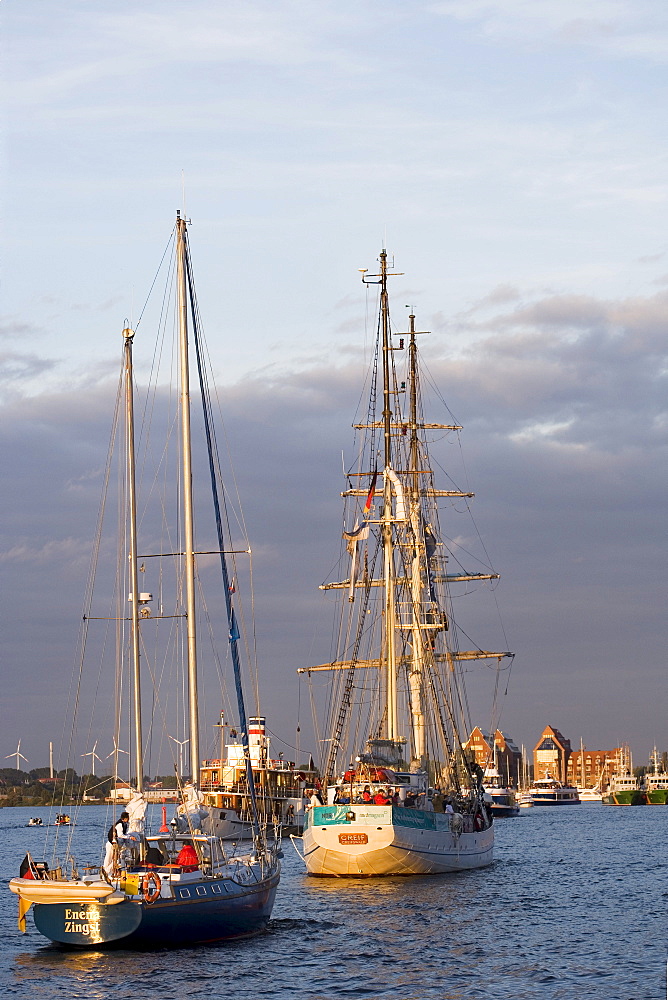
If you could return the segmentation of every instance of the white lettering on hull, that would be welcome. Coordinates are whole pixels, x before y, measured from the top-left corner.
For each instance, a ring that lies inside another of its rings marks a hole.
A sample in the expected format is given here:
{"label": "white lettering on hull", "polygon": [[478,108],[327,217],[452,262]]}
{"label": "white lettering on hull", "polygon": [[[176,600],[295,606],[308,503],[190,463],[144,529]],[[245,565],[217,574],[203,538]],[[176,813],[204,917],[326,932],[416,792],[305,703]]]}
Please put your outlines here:
{"label": "white lettering on hull", "polygon": [[100,926],[99,919],[95,919],[96,914],[87,912],[86,910],[73,910],[66,907],[64,916],[65,916],[64,932],[68,934],[81,934],[85,936],[90,936],[99,937],[100,931]]}

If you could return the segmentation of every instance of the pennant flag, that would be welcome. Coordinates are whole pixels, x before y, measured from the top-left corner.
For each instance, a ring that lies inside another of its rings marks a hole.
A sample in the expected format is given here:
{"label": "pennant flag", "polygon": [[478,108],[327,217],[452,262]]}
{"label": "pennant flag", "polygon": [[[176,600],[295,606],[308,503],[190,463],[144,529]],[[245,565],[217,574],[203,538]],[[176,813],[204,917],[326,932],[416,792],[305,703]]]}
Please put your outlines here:
{"label": "pennant flag", "polygon": [[348,543],[347,547],[350,554],[353,555],[354,546],[356,542],[367,539],[369,535],[369,524],[364,521],[360,527],[358,520],[356,521],[355,528],[350,532],[346,532],[344,531],[342,536]]}
{"label": "pennant flag", "polygon": [[373,474],[369,492],[367,498],[364,509],[366,513],[370,510],[375,491],[376,483],[378,475],[378,471],[376,467]]}
{"label": "pennant flag", "polygon": [[233,577],[229,585],[229,592],[232,594],[236,593],[236,581],[234,577]]}
{"label": "pennant flag", "polygon": [[18,928],[22,933],[26,933],[26,915],[32,904],[32,902],[27,901],[19,896],[18,905]]}
{"label": "pennant flag", "polygon": [[367,539],[369,535],[369,524],[364,521],[360,527],[359,521],[356,521],[355,527],[352,532],[343,532],[343,538],[347,540],[347,547],[348,551],[351,556],[351,564],[348,601],[353,603],[357,571],[357,557],[358,541]]}

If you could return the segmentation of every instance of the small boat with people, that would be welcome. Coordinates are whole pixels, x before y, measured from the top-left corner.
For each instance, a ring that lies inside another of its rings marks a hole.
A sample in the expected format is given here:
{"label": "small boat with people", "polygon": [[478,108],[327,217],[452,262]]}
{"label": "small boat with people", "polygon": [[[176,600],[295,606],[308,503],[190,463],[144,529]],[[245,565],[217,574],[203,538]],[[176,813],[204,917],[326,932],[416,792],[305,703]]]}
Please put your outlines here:
{"label": "small boat with people", "polygon": [[31,817],[26,825],[29,827],[43,827],[43,821],[41,817]]}

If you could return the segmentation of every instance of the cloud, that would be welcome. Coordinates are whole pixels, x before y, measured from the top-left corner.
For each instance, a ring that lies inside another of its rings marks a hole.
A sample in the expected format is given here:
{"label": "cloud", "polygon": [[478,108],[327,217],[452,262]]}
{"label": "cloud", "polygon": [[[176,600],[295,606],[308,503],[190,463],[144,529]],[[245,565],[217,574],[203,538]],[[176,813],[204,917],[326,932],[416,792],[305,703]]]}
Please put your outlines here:
{"label": "cloud", "polygon": [[[463,427],[461,452],[451,434],[434,445],[435,460],[460,486],[476,491],[473,507],[494,566],[503,574],[497,597],[505,616],[508,647],[518,651],[514,695],[503,724],[520,741],[530,742],[545,723],[544,713],[556,705],[562,727],[603,745],[624,737],[641,744],[647,728],[660,723],[660,712],[625,688],[628,659],[634,659],[639,693],[662,652],[661,582],[665,560],[663,470],[666,466],[664,295],[611,300],[578,295],[537,297],[493,290],[484,299],[496,315],[483,321],[484,335],[456,355],[432,337],[421,344],[426,366],[422,385],[428,414],[433,418],[442,395]],[[256,588],[257,636],[262,661],[271,658],[272,671],[261,680],[265,699],[272,703],[272,731],[285,735],[294,726],[295,667],[328,660],[331,606],[317,585],[336,574],[341,526],[341,453],[352,459],[352,429],[362,383],[360,359],[348,355],[336,366],[313,362],[296,371],[260,370],[224,390],[225,439],[236,469],[230,499],[239,491],[245,513],[232,532],[242,548],[250,539]],[[31,669],[39,682],[42,639],[34,624],[34,607],[48,609],[52,669],[67,670],[68,643],[81,589],[96,516],[114,394],[113,386],[94,384],[76,392],[13,400],[2,415],[3,497],[0,560],[9,646],[18,678]],[[495,631],[480,595],[468,597],[459,610],[467,632],[493,645]],[[477,539],[456,503],[448,513],[446,532],[475,551]],[[160,525],[143,512],[144,545],[159,544]],[[577,685],[578,704],[566,705],[554,685],[556,675],[561,689]],[[482,704],[482,674],[471,671],[473,704]],[[161,390],[153,402],[154,419],[166,414],[169,396]],[[197,529],[210,548],[212,525],[200,512]],[[203,576],[217,571],[210,558],[200,565]],[[147,570],[147,588],[155,589],[155,566]],[[21,698],[9,682],[8,699]]]}
{"label": "cloud", "polygon": [[33,355],[14,352],[0,352],[0,391],[17,391],[18,387],[39,377],[45,373],[54,370],[56,362]]}
{"label": "cloud", "polygon": [[657,17],[657,7],[649,0],[639,0],[631,6],[619,0],[599,0],[590,10],[595,10],[595,16],[583,16],[583,5],[577,0],[546,0],[538,4],[528,0],[440,0],[427,8],[442,17],[475,25],[489,38],[499,42],[532,45],[558,42],[569,45],[579,45],[605,52],[612,57],[663,63],[668,57],[668,24],[664,15]]}

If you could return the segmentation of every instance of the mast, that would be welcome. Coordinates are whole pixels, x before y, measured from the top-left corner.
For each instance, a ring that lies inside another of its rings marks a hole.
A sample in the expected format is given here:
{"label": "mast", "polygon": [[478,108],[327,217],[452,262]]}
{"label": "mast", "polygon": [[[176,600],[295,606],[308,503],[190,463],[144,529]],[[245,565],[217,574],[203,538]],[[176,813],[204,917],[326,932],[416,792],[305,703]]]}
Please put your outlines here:
{"label": "mast", "polygon": [[385,471],[382,522],[385,603],[384,608],[384,632],[386,679],[386,701],[385,726],[387,739],[394,741],[398,738],[395,598],[393,531],[392,526],[392,480],[389,473],[392,468],[391,425],[392,421],[390,371],[390,326],[387,287],[387,253],[384,248],[380,254],[380,294],[382,347],[384,462]]}
{"label": "mast", "polygon": [[410,518],[414,547],[411,575],[411,667],[409,675],[414,751],[415,759],[423,766],[425,754],[425,726],[423,706],[423,676],[424,672],[422,631],[420,625],[423,584],[421,568],[425,550],[420,514],[419,475],[419,451],[417,409],[418,391],[415,317],[412,311],[410,315],[409,368],[409,406],[410,452],[409,466],[411,486],[410,507]]}
{"label": "mast", "polygon": [[139,635],[139,603],[140,599],[138,579],[137,553],[136,500],[135,469],[134,405],[132,346],[135,333],[130,327],[124,329],[125,381],[126,415],[126,442],[129,520],[129,562],[131,594],[133,703],[134,717],[135,757],[137,773],[136,785],[139,793],[143,792],[143,750],[141,714],[140,640]]}
{"label": "mast", "polygon": [[192,464],[191,445],[187,301],[186,253],[186,222],[177,210],[176,227],[177,287],[177,305],[179,329],[180,359],[181,440],[182,448],[183,506],[184,553],[185,557],[188,682],[190,755],[191,777],[194,784],[198,784],[200,759],[198,705],[195,594],[195,569],[192,482]]}
{"label": "mast", "polygon": [[[209,464],[210,479],[218,542],[222,580],[229,630],[229,640],[232,659],[238,710],[245,764],[246,779],[250,803],[251,821],[257,851],[264,847],[264,830],[260,823],[252,761],[250,754],[248,728],[241,672],[241,663],[238,644],[241,637],[232,601],[233,588],[229,576],[225,552],[225,534],[223,522],[223,510],[218,485],[217,472],[219,468],[209,393],[207,389],[201,337],[195,304],[195,292],[190,258],[186,251],[184,263],[192,313],[193,336],[202,404],[203,417]],[[222,766],[223,715],[221,711],[221,774]]]}

